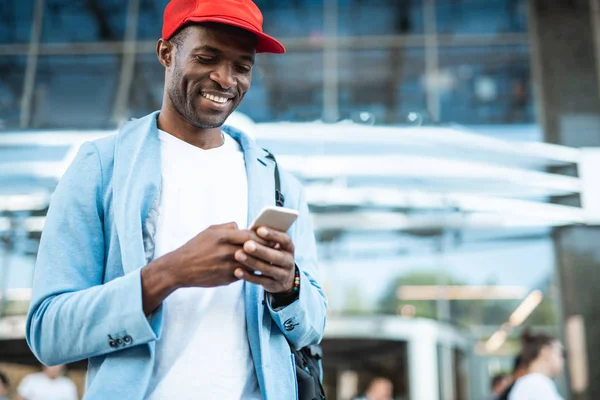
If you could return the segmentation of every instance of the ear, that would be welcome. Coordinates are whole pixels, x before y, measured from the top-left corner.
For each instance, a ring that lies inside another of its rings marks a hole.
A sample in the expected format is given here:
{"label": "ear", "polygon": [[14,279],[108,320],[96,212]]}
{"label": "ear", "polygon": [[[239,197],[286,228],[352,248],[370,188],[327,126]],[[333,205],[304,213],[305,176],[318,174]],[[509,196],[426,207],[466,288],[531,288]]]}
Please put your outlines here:
{"label": "ear", "polygon": [[547,345],[548,346],[543,346],[540,350],[540,357],[544,358],[548,358],[551,354],[552,350],[551,346]]}
{"label": "ear", "polygon": [[175,51],[175,47],[170,41],[161,39],[158,40],[156,50],[158,59],[161,64],[166,68],[170,67],[172,65]]}

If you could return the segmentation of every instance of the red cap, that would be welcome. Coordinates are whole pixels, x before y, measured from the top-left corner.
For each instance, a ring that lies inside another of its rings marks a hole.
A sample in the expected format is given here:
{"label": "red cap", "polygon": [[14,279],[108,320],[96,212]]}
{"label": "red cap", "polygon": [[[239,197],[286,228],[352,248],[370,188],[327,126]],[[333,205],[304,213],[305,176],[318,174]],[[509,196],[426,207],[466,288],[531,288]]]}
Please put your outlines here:
{"label": "red cap", "polygon": [[246,30],[256,35],[258,39],[256,53],[270,53],[283,54],[286,50],[280,42],[263,32],[263,17],[259,8],[250,0],[171,0],[165,8],[162,35],[162,39],[169,40],[177,30],[187,23],[192,22],[212,22],[235,26]]}

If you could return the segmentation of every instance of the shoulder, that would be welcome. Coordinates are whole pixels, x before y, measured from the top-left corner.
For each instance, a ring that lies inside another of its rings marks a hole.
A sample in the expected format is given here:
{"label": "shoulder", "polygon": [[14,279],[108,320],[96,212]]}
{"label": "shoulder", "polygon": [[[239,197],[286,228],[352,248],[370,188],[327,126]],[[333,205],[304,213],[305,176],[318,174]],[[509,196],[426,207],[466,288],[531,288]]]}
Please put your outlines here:
{"label": "shoulder", "polygon": [[43,379],[43,374],[41,373],[33,373],[35,374],[30,374],[24,377],[19,384],[19,388],[24,388],[30,386],[37,386],[38,382]]}
{"label": "shoulder", "polygon": [[517,381],[517,384],[521,383],[524,384],[531,384],[547,386],[553,386],[552,380],[542,374],[534,373],[532,374],[528,374],[521,378]]}
{"label": "shoulder", "polygon": [[61,178],[52,198],[59,197],[65,190],[69,192],[78,188],[83,187],[90,188],[97,185],[100,181],[97,178],[101,176],[102,166],[100,156],[97,148],[93,142],[85,142],[80,147]]}
{"label": "shoulder", "polygon": [[[61,177],[52,195],[51,208],[59,207],[64,208],[70,212],[75,204],[82,205],[84,210],[92,211],[89,207],[93,204],[100,207],[102,203],[103,195],[105,191],[106,183],[110,180],[112,172],[112,158],[108,156],[108,152],[106,148],[108,141],[101,138],[101,141],[86,142],[81,145]],[[95,198],[95,202],[91,200]]]}
{"label": "shoulder", "polygon": [[546,396],[545,398],[552,399],[556,391],[555,390],[553,382],[548,378],[540,374],[528,374],[521,378],[515,383],[514,388],[511,392],[509,399],[513,399],[518,400],[522,398],[521,396],[527,395],[533,393]]}
{"label": "shoulder", "polygon": [[104,156],[113,155],[118,135],[118,133],[114,133],[104,137],[90,142],[97,150],[100,156]]}
{"label": "shoulder", "polygon": [[105,137],[86,143],[95,149],[102,165],[107,165],[112,163],[114,158],[116,142],[117,142],[118,133],[114,133]]}
{"label": "shoulder", "polygon": [[92,141],[84,142],[79,148],[70,165],[71,170],[75,167],[78,169],[83,167],[89,170],[91,168],[98,168],[107,163],[108,160],[113,158],[114,154],[115,139],[116,135],[115,134],[103,138]]}
{"label": "shoulder", "polygon": [[281,179],[282,181],[282,186],[285,192],[286,187],[289,191],[301,192],[303,189],[301,182],[292,174],[286,170],[280,168]]}
{"label": "shoulder", "polygon": [[75,384],[74,383],[70,378],[66,377],[63,376],[58,378],[61,385],[65,387],[71,388],[75,388]]}
{"label": "shoulder", "polygon": [[89,188],[93,186],[98,190],[110,179],[114,162],[115,135],[111,135],[106,137],[92,141],[85,142],[80,146],[61,179],[54,197],[58,197],[61,192],[60,188],[67,188],[71,190],[78,188],[81,186]]}

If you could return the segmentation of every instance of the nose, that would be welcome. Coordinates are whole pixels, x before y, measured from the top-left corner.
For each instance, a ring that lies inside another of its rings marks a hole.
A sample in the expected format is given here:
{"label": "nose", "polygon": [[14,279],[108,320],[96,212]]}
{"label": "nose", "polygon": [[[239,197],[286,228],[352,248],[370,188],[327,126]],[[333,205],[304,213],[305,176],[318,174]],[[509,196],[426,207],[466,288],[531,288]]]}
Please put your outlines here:
{"label": "nose", "polygon": [[220,63],[217,67],[210,75],[211,80],[216,82],[224,89],[229,89],[235,86],[237,81],[235,77],[233,72],[233,68],[227,63]]}

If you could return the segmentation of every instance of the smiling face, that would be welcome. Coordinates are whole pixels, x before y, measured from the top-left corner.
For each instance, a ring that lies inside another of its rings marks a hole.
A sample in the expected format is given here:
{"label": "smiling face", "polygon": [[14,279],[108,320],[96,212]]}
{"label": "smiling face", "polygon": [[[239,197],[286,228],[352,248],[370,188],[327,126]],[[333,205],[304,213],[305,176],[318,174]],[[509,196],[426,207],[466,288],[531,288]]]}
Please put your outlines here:
{"label": "smiling face", "polygon": [[164,54],[160,52],[161,45],[159,41],[159,58],[166,67],[166,90],[171,107],[192,125],[201,129],[210,129],[222,126],[226,119],[238,106],[250,87],[257,40],[255,36],[244,30],[224,25],[212,24],[191,25],[184,28],[168,42],[163,42],[166,47]]}

